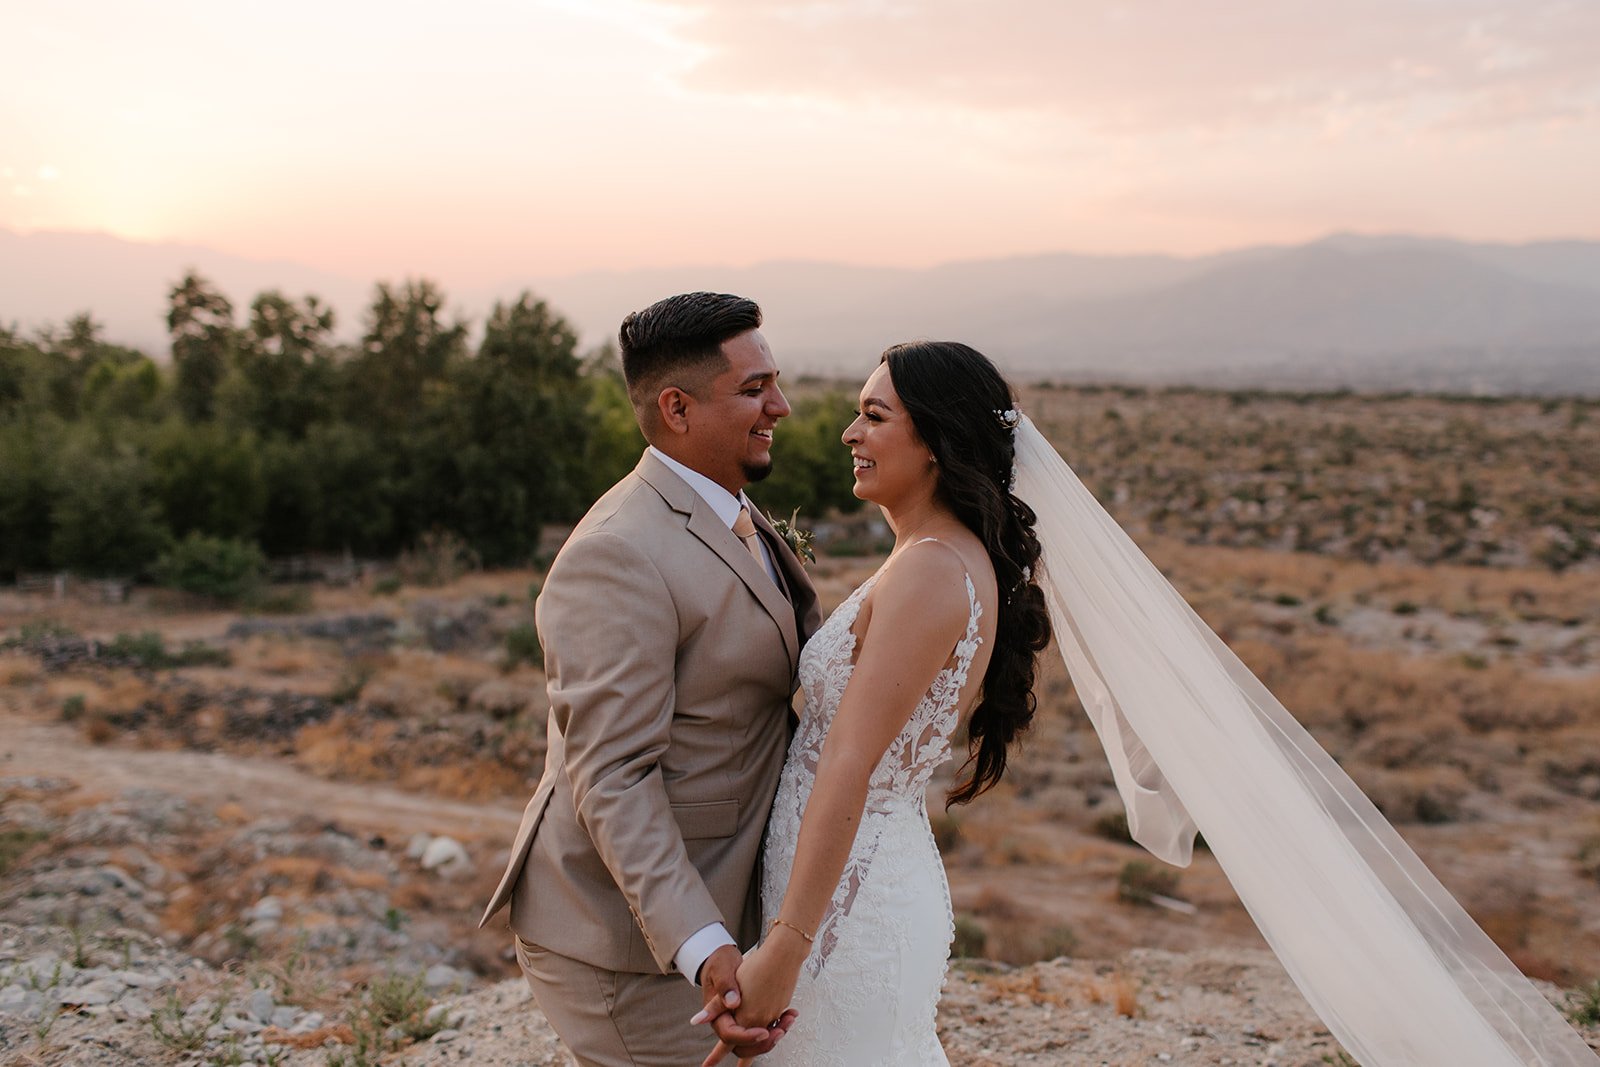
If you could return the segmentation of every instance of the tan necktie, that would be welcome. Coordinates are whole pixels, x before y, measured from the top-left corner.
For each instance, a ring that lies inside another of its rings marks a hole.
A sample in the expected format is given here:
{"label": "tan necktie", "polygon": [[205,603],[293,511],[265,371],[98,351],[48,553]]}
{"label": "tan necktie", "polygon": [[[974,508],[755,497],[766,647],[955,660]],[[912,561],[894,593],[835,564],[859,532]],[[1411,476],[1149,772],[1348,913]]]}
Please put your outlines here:
{"label": "tan necktie", "polygon": [[742,506],[738,515],[732,527],[732,532],[740,538],[746,548],[754,558],[765,574],[766,563],[758,542],[757,531],[750,514],[747,506]]}

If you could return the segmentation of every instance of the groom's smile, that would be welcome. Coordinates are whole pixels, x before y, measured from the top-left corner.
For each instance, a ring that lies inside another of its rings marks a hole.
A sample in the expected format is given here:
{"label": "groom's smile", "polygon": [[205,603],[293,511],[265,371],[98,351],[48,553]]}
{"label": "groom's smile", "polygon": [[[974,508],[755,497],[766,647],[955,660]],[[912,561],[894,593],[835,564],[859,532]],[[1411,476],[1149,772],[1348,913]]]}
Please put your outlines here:
{"label": "groom's smile", "polygon": [[771,350],[759,330],[750,330],[723,343],[721,350],[728,366],[695,392],[693,409],[683,444],[691,454],[682,457],[687,464],[736,494],[748,483],[764,478],[771,470],[771,450],[776,422],[790,414],[790,407],[778,384],[779,372]]}

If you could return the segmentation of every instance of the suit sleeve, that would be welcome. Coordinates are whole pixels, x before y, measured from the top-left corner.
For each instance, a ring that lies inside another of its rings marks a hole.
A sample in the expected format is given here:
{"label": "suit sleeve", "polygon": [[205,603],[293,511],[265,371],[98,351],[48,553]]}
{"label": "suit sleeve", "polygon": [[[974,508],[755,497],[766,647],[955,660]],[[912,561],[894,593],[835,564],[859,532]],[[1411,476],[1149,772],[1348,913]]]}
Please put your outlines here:
{"label": "suit sleeve", "polygon": [[600,530],[566,546],[539,597],[538,626],[544,649],[553,717],[565,740],[565,766],[577,816],[641,926],[651,954],[664,973],[673,969],[674,954],[691,935],[709,924],[726,921],[689,858],[665,789],[658,761],[668,746],[675,705],[675,666],[679,625],[671,592],[655,565],[630,542]]}

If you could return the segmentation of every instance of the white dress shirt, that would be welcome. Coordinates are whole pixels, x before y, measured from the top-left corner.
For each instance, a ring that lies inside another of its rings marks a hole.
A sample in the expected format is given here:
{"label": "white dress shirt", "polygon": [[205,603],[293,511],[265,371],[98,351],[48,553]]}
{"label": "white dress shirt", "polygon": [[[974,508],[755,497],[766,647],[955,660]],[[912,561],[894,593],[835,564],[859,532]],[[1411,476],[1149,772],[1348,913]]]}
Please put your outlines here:
{"label": "white dress shirt", "polygon": [[[752,506],[742,492],[737,497],[711,479],[667,455],[652,445],[648,450],[684,480],[731,531],[743,506]],[[698,985],[699,970],[712,953],[724,945],[738,946],[723,923],[711,923],[690,936],[677,951],[674,957],[674,967],[692,983]],[[770,578],[782,588],[771,554],[763,540],[757,537]]]}
{"label": "white dress shirt", "polygon": [[[742,507],[755,507],[742,492],[736,497],[716,482],[667,455],[652,445],[647,449],[686,481],[702,500],[706,502],[726,527],[731,530]],[[770,551],[763,539],[758,536],[757,541],[769,576],[781,590],[783,586]]]}

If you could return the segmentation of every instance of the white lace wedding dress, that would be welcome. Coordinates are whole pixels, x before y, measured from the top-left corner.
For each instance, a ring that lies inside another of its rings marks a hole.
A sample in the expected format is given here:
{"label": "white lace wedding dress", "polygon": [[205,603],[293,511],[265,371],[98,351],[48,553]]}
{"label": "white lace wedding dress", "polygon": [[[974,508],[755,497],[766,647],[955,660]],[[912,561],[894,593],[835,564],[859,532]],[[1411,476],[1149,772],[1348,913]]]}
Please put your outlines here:
{"label": "white lace wedding dress", "polygon": [[[965,635],[873,773],[861,823],[842,876],[801,973],[793,1002],[799,1020],[775,1050],[758,1061],[766,1067],[926,1067],[948,1063],[937,1038],[935,1017],[953,935],[953,916],[944,868],[930,828],[925,797],[933,770],[948,760],[970,666],[979,646],[980,605],[968,574],[969,619]],[[823,743],[852,671],[856,640],[851,628],[864,598],[878,578],[876,573],[847,598],[807,643],[798,670],[805,701],[769,821],[762,879],[763,910],[768,923],[777,913],[790,877],[802,818],[813,785]]]}

